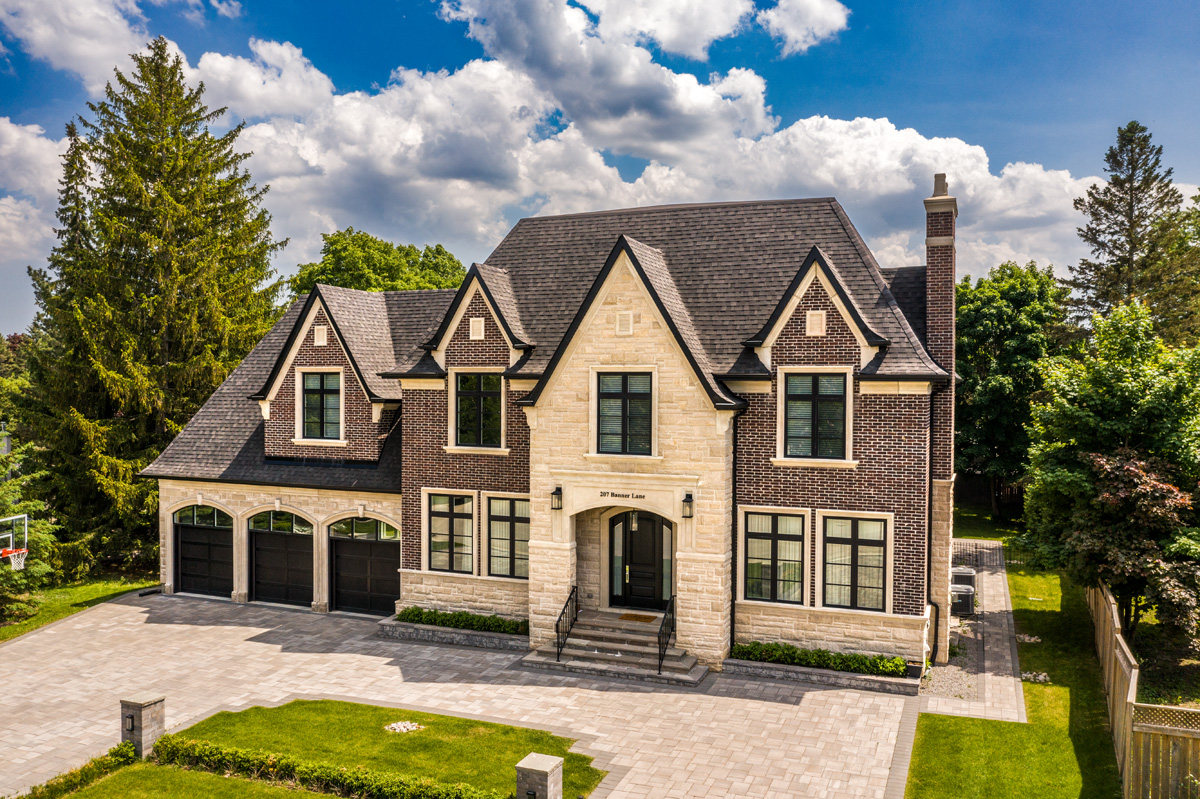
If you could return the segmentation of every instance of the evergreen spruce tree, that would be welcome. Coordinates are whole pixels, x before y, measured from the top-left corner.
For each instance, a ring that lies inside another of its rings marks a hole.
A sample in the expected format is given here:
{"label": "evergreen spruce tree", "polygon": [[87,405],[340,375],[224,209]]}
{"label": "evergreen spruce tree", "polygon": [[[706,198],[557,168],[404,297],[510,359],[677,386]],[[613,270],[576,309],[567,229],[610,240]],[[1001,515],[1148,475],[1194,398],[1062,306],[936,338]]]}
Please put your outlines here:
{"label": "evergreen spruce tree", "polygon": [[242,124],[219,136],[207,129],[226,109],[211,110],[201,102],[204,88],[187,86],[180,57],[171,55],[166,38],[158,38],[140,55],[130,76],[117,71],[101,102],[89,103],[92,119],[81,119],[84,137],[71,130],[60,195],[58,243],[45,272],[31,270],[39,309],[30,361],[31,397],[21,421],[30,428],[26,439],[41,442],[36,464],[51,475],[37,483],[67,535],[90,538],[93,551],[115,555],[137,550],[148,556],[154,547],[157,485],[135,477],[162,450],[275,320],[281,282],[273,279],[269,256],[285,244],[272,239],[269,215],[260,205],[268,188],[256,186],[242,164],[249,156],[234,150]]}
{"label": "evergreen spruce tree", "polygon": [[1144,295],[1151,286],[1152,267],[1159,262],[1172,231],[1160,221],[1172,217],[1180,208],[1183,196],[1173,185],[1171,168],[1163,169],[1161,162],[1162,146],[1153,145],[1149,130],[1135,120],[1117,131],[1117,142],[1105,154],[1105,170],[1109,177],[1104,185],[1091,185],[1085,196],[1074,201],[1074,208],[1087,216],[1087,223],[1077,231],[1094,256],[1070,267],[1070,277],[1064,283],[1074,292],[1069,301],[1072,321],[1084,324],[1093,313],[1107,314],[1123,301]]}

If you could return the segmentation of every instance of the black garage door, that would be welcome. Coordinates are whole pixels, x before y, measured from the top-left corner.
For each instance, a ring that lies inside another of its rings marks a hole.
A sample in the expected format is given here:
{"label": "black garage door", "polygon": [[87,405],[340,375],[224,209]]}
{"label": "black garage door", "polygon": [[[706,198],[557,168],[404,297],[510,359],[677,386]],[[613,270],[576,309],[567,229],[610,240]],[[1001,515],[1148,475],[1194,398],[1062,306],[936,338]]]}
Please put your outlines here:
{"label": "black garage door", "polygon": [[174,514],[176,565],[176,591],[230,598],[233,591],[233,544],[232,518],[218,509],[201,505],[181,509]]}
{"label": "black garage door", "polygon": [[263,512],[252,517],[248,523],[252,550],[251,557],[253,600],[296,605],[307,607],[311,605],[313,590],[313,524],[288,512]]}
{"label": "black garage door", "polygon": [[395,602],[400,596],[401,545],[398,530],[386,523],[370,518],[344,519],[330,526],[332,569],[332,587],[333,609],[377,615],[392,615],[395,611]]}

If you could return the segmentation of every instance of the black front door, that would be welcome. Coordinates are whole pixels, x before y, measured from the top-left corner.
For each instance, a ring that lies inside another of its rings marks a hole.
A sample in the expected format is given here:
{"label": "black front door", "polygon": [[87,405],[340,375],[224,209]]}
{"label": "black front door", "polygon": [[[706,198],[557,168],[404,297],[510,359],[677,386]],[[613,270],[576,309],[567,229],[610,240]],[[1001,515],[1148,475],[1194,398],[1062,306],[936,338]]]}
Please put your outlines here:
{"label": "black front door", "polygon": [[647,609],[665,609],[667,602],[667,588],[670,578],[672,544],[670,523],[651,513],[631,511],[616,516],[610,521],[611,605]]}

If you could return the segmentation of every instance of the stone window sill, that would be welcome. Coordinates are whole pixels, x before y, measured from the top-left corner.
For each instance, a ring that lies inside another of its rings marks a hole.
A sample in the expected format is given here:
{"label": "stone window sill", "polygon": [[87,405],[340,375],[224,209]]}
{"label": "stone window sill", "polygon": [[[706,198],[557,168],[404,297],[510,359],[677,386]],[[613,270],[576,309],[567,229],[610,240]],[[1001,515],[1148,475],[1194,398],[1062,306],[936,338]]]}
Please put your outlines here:
{"label": "stone window sill", "polygon": [[584,454],[584,458],[590,460],[602,461],[609,460],[618,462],[641,461],[662,461],[664,456],[658,455],[648,455],[605,453],[593,453]]}
{"label": "stone window sill", "polygon": [[481,455],[500,456],[507,456],[511,453],[509,448],[489,447],[453,446],[448,445],[443,447],[444,451],[449,454]]}
{"label": "stone window sill", "polygon": [[425,569],[413,569],[403,568],[399,570],[401,574],[408,574],[429,576],[441,578],[446,577],[477,581],[484,581],[499,582],[509,584],[519,584],[528,585],[528,580],[524,578],[502,577],[433,570]]}
{"label": "stone window sill", "polygon": [[859,466],[859,461],[810,458],[771,458],[771,464],[776,467],[795,468],[801,467],[814,468],[855,469]]}
{"label": "stone window sill", "polygon": [[291,441],[292,445],[301,446],[334,447],[346,447],[350,443],[346,440],[320,439],[314,439],[298,438]]}
{"label": "stone window sill", "polygon": [[802,615],[807,614],[830,614],[863,617],[908,620],[915,622],[926,619],[927,614],[923,616],[913,616],[885,610],[866,610],[824,606],[808,604],[787,603],[740,598],[736,602],[736,606],[744,606],[755,608],[770,609]]}

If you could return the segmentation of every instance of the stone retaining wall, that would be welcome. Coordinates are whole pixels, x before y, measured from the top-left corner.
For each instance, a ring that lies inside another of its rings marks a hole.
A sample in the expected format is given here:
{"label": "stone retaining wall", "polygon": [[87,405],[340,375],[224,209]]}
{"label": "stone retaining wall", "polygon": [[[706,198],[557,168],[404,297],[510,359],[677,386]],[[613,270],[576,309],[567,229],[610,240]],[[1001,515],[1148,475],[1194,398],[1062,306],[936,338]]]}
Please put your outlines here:
{"label": "stone retaining wall", "polygon": [[441,627],[403,622],[393,619],[384,619],[378,623],[376,636],[380,638],[415,641],[502,650],[526,651],[530,648],[528,636]]}
{"label": "stone retaining wall", "polygon": [[926,633],[929,622],[928,616],[905,616],[839,611],[798,606],[773,605],[743,602],[736,604],[736,643],[762,642],[766,643],[781,642],[804,648],[820,648],[838,652],[871,655],[899,656],[909,660],[924,662],[926,655]]}
{"label": "stone retaining wall", "polygon": [[920,682],[918,678],[868,675],[797,666],[749,661],[729,658],[723,664],[725,674],[799,682],[805,682],[831,686],[913,696],[918,695]]}

